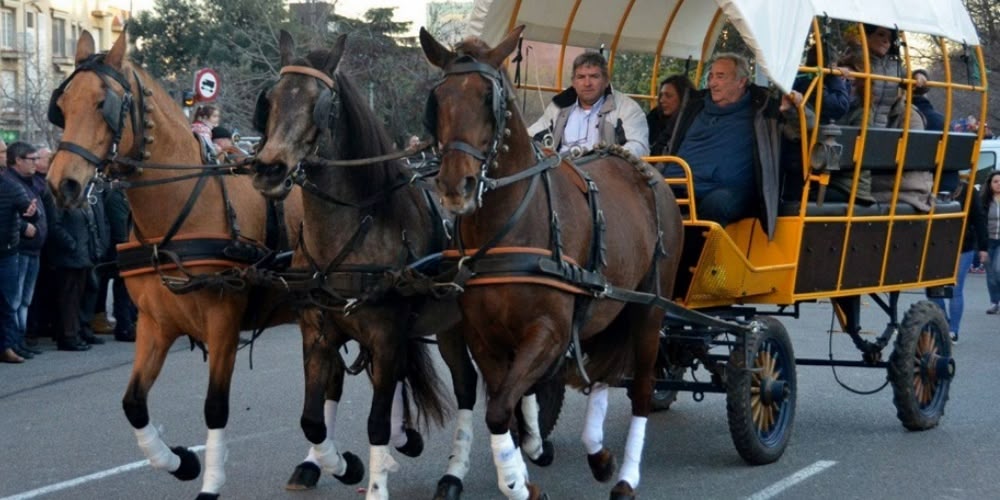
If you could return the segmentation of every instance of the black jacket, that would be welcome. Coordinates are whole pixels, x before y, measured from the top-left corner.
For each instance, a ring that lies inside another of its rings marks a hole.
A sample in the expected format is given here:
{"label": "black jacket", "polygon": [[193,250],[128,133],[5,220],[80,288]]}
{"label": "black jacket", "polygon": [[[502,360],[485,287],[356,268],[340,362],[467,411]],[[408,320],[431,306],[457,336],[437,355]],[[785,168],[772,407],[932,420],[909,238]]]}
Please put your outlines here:
{"label": "black jacket", "polygon": [[22,185],[4,173],[0,178],[0,257],[4,257],[18,252],[22,233],[26,225],[25,221],[32,221],[37,220],[38,214],[26,218],[22,215],[30,206],[30,198]]}

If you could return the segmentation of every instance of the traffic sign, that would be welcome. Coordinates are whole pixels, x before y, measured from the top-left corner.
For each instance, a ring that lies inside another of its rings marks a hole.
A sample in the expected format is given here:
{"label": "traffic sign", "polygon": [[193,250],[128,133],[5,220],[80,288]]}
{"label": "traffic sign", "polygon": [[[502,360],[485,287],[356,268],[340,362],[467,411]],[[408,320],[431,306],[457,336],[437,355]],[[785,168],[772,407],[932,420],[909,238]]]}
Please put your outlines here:
{"label": "traffic sign", "polygon": [[221,81],[217,73],[213,69],[203,68],[195,73],[194,88],[198,101],[205,102],[213,102],[218,95]]}

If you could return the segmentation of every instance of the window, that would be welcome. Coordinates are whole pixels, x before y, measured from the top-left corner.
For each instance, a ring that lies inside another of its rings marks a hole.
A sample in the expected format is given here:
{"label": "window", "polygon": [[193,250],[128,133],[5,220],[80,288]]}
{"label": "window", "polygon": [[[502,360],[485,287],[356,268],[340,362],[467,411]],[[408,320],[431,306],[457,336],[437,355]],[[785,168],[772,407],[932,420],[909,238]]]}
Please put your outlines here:
{"label": "window", "polygon": [[0,107],[4,113],[16,112],[17,108],[16,102],[18,97],[17,94],[17,72],[9,70],[4,70],[0,72],[0,103]]}
{"label": "window", "polygon": [[52,23],[52,41],[53,55],[56,57],[67,57],[66,30],[66,19],[53,18]]}
{"label": "window", "polygon": [[29,29],[34,28],[35,15],[32,11],[27,11],[26,14],[26,28]]}
{"label": "window", "polygon": [[0,14],[0,41],[0,45],[4,49],[15,49],[16,29],[16,14],[14,9],[7,8],[3,8]]}

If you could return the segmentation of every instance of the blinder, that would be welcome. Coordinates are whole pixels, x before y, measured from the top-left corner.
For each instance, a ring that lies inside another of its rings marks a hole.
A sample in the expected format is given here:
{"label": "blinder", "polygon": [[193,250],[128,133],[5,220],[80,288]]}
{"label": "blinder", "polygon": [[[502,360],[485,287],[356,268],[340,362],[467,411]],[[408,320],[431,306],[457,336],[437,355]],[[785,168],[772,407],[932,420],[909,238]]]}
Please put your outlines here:
{"label": "blinder", "polygon": [[[340,103],[338,95],[335,89],[335,81],[328,75],[316,69],[306,66],[290,65],[282,68],[279,74],[294,73],[314,77],[326,86],[321,91],[314,106],[312,115],[315,126],[322,132],[332,128],[337,118],[337,114]],[[267,95],[272,86],[267,86],[258,96],[253,117],[253,127],[262,133],[266,133],[267,122],[269,117],[270,103]]]}
{"label": "blinder", "polygon": [[[49,103],[47,113],[48,121],[60,128],[65,128],[65,117],[57,102],[64,92],[68,85],[77,73],[84,71],[94,71],[104,83],[104,96],[101,112],[105,121],[117,138],[122,133],[124,116],[131,111],[131,87],[125,77],[103,63],[104,54],[97,54],[80,64],[69,77],[65,80],[52,92]],[[124,90],[125,100],[111,89],[106,79],[108,76],[118,82]]]}
{"label": "blinder", "polygon": [[270,84],[262,89],[258,95],[252,119],[252,124],[255,130],[263,134],[266,134],[266,129],[269,116],[270,102],[267,95],[274,84]]}

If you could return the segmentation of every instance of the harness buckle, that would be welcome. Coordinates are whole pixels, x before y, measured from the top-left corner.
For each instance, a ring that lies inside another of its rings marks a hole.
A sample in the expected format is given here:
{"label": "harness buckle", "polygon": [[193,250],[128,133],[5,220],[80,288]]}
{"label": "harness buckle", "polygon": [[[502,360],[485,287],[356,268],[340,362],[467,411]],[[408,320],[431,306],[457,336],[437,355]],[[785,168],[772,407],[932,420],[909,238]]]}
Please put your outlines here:
{"label": "harness buckle", "polygon": [[359,299],[355,298],[348,298],[343,308],[343,316],[347,316],[351,314],[357,307],[360,303]]}

